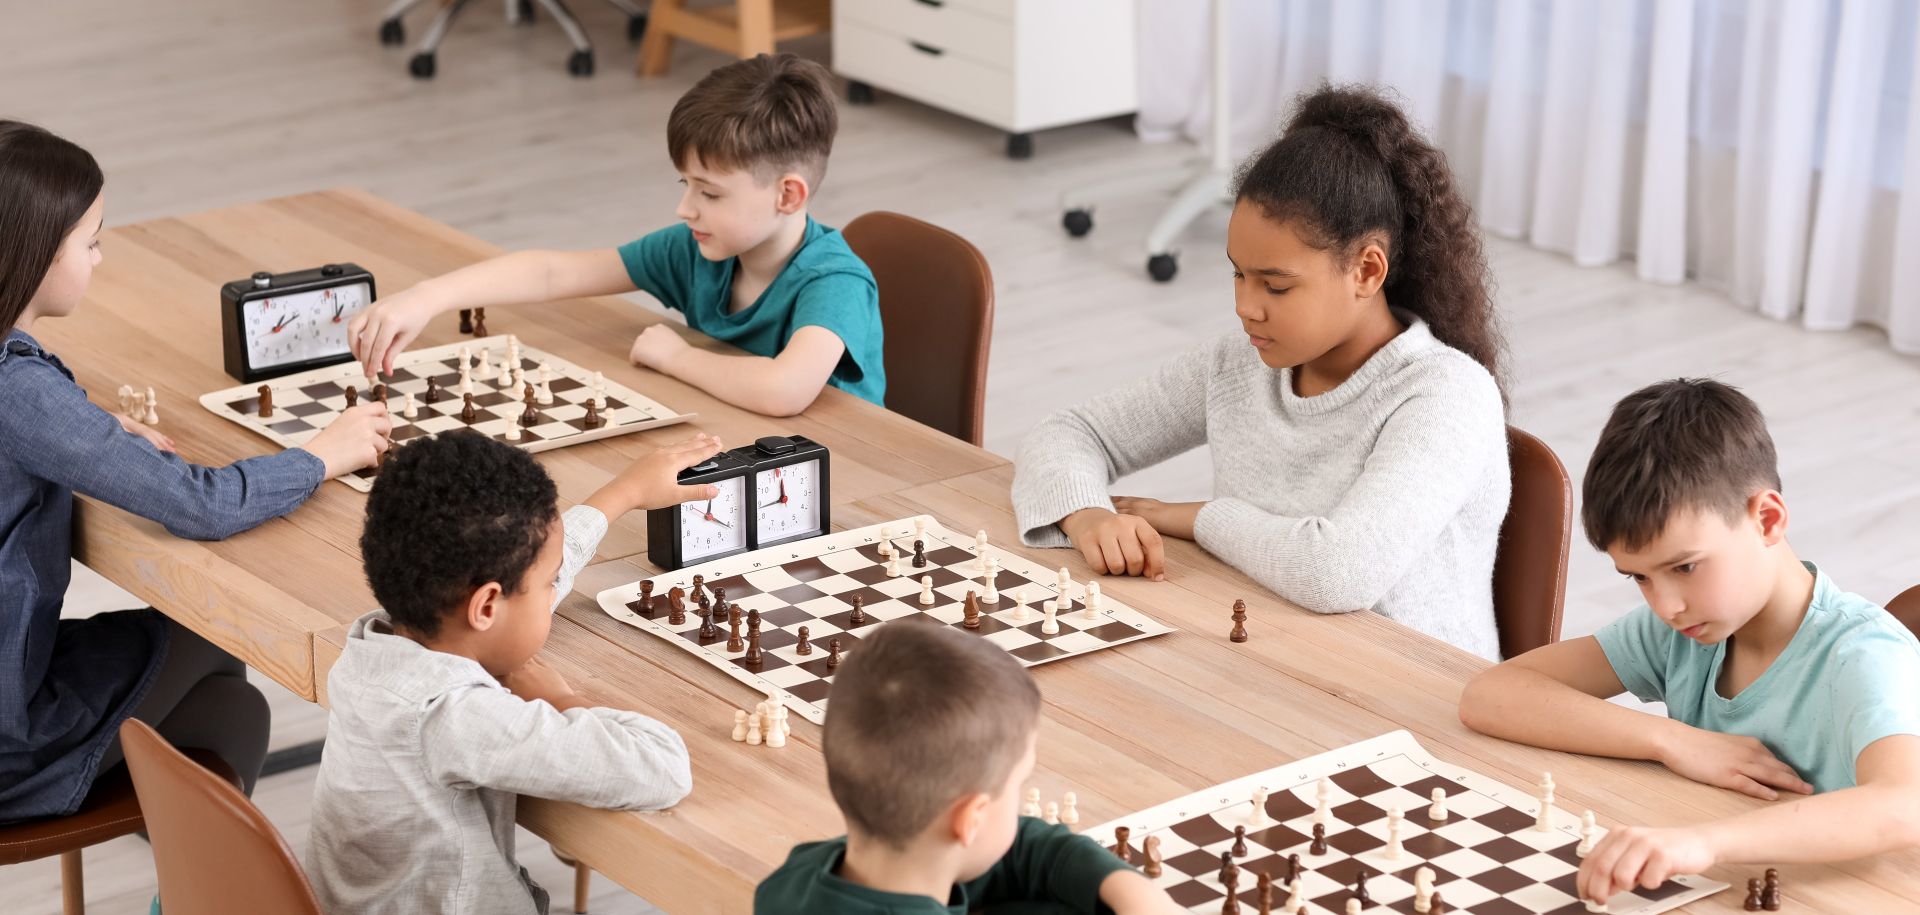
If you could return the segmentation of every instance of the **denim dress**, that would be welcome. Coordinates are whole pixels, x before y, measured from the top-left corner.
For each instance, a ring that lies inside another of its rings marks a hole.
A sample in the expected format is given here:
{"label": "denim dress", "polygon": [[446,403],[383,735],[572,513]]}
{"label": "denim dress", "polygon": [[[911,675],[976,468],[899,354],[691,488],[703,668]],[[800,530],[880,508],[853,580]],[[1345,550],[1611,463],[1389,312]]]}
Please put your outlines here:
{"label": "denim dress", "polygon": [[153,609],[108,613],[77,621],[58,618],[69,581],[73,499],[76,491],[157,522],[177,537],[220,540],[298,507],[324,479],[324,464],[310,453],[296,448],[214,469],[190,464],[123,430],[111,414],[91,404],[62,362],[23,331],[12,330],[0,346],[0,822],[73,813],[88,793],[102,755],[149,688],[166,655],[166,621]]}

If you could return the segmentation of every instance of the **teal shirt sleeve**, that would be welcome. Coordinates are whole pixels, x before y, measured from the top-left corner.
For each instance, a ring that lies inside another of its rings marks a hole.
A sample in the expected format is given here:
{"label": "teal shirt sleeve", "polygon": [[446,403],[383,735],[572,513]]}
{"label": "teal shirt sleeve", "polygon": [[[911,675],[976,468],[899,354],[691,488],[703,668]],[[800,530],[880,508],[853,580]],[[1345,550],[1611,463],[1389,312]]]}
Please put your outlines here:
{"label": "teal shirt sleeve", "polygon": [[837,335],[846,349],[833,375],[847,384],[856,384],[871,375],[884,370],[882,366],[865,364],[876,354],[883,352],[877,288],[871,276],[849,271],[835,271],[810,278],[796,295],[791,327],[794,332],[805,326],[819,326]]}
{"label": "teal shirt sleeve", "polygon": [[683,312],[687,311],[688,299],[694,280],[692,271],[700,255],[689,228],[682,224],[661,229],[619,247],[617,251],[630,278],[638,289],[652,296],[668,307]]}
{"label": "teal shirt sleeve", "polygon": [[968,885],[968,903],[981,908],[1019,903],[1053,902],[1073,912],[1106,913],[1111,911],[1099,901],[1099,887],[1109,874],[1130,867],[1098,844],[1063,825],[1048,825],[1037,818],[1021,817],[1013,844],[1006,855],[989,872]]}
{"label": "teal shirt sleeve", "polygon": [[1643,702],[1665,702],[1667,693],[1671,641],[1679,635],[1644,605],[1600,629],[1595,635],[1609,663],[1625,688]]}
{"label": "teal shirt sleeve", "polygon": [[1887,736],[1903,734],[1920,735],[1920,670],[1914,663],[1914,649],[1904,637],[1889,627],[1860,630],[1826,659],[1831,671],[1827,678],[1829,697],[1828,705],[1842,728],[1851,769],[1868,746]]}

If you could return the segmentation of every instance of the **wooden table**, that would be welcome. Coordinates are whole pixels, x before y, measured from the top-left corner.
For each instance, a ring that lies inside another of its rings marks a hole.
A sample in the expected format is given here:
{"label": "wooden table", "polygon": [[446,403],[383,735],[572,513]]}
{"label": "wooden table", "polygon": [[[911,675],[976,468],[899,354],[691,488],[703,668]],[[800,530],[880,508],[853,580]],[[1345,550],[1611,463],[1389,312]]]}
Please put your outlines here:
{"label": "wooden table", "polygon": [[[1189,542],[1169,544],[1169,582],[1108,579],[1106,592],[1183,631],[1034,671],[1047,699],[1035,785],[1048,797],[1076,790],[1084,823],[1097,823],[1210,785],[1398,728],[1408,728],[1435,756],[1520,786],[1553,771],[1564,809],[1595,809],[1606,823],[1681,824],[1749,809],[1758,802],[1686,781],[1654,765],[1587,758],[1514,745],[1468,732],[1456,718],[1459,691],[1484,662],[1370,613],[1319,618],[1290,607]],[[732,709],[758,699],[743,686],[664,642],[604,616],[592,599],[596,591],[649,575],[639,518],[620,524],[561,607],[545,656],[575,687],[598,702],[641,710],[679,729],[691,749],[696,789],[684,803],[665,813],[617,813],[525,798],[519,808],[523,824],[669,912],[746,912],[753,885],[778,865],[791,845],[844,831],[824,784],[819,728],[796,717],[785,749],[746,748],[729,741]],[[488,246],[360,193],[327,192],[113,230],[83,318],[43,324],[48,345],[69,360],[90,390],[106,393],[128,379],[106,373],[137,370],[161,392],[164,426],[188,454],[211,463],[263,452],[266,443],[190,405],[201,392],[231,383],[219,371],[213,300],[217,283],[252,272],[351,259],[375,271],[388,291],[492,252]],[[318,698],[349,621],[371,607],[354,546],[362,495],[328,483],[311,506],[220,545],[173,541],[156,526],[88,501],[78,539],[83,560],[303,694]],[[984,527],[1001,546],[1018,543],[1008,497],[1013,469],[1003,460],[832,391],[799,419],[774,421],[727,408],[678,383],[624,365],[625,346],[642,322],[622,303],[595,302],[557,311],[541,327],[511,311],[489,316],[490,326],[607,373],[672,406],[701,411],[694,425],[742,442],[774,428],[808,434],[835,450],[835,525],[848,528],[927,512],[960,531]],[[1920,906],[1920,852],[1839,866],[1783,868],[1789,907],[1802,912],[1893,912]],[[581,499],[621,462],[650,444],[685,434],[671,429],[541,455],[568,501]],[[1226,607],[1247,598],[1251,642],[1230,644]],[[1694,912],[1739,912],[1743,892],[1731,890],[1685,909]],[[1020,551],[1086,576],[1086,565],[1070,551]],[[1709,875],[1741,887],[1755,867],[1715,868]],[[450,319],[423,338],[423,344],[452,340]]]}

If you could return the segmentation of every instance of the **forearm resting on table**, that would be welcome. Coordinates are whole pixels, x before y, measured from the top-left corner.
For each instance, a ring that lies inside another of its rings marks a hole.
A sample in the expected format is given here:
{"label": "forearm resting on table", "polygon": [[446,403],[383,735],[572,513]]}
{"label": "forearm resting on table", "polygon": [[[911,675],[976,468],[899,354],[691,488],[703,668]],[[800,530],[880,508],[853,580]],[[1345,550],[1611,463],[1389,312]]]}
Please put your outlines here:
{"label": "forearm resting on table", "polygon": [[747,355],[724,355],[689,346],[673,356],[663,368],[666,373],[694,385],[726,402],[772,417],[793,416],[803,411],[816,400],[831,374],[833,365],[829,362],[824,371],[807,360],[789,359],[787,352],[778,358]]}
{"label": "forearm resting on table", "polygon": [[1606,701],[1535,670],[1507,663],[1485,671],[1469,683],[1460,700],[1461,722],[1480,733],[1542,748],[1618,758],[1660,761],[1663,757],[1663,743],[1670,730],[1685,725]]}

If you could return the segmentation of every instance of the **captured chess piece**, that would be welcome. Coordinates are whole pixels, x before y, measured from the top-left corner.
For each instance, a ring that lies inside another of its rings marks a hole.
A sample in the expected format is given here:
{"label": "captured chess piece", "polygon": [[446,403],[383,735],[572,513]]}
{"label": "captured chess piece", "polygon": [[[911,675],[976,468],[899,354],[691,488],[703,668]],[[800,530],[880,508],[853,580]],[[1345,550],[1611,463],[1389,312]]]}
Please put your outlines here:
{"label": "captured chess piece", "polygon": [[485,322],[485,308],[475,308],[473,311],[471,329],[472,335],[476,337],[485,337],[489,335]]}
{"label": "captured chess piece", "polygon": [[1230,641],[1237,643],[1243,643],[1249,641],[1249,635],[1245,625],[1247,618],[1247,613],[1244,600],[1236,600],[1233,605],[1231,618],[1234,624],[1230,633]]}
{"label": "captured chess piece", "polygon": [[270,418],[273,413],[273,404],[272,389],[270,385],[262,384],[257,388],[258,398],[258,417],[263,418]]}
{"label": "captured chess piece", "polygon": [[[460,309],[458,314],[459,316],[459,332],[463,334],[471,334],[473,331],[473,318],[472,309]],[[743,737],[734,739],[743,739]]]}
{"label": "captured chess piece", "polygon": [[1758,877],[1747,880],[1747,893],[1743,905],[1743,909],[1748,912],[1761,911],[1763,906],[1762,895],[1762,880]]}
{"label": "captured chess piece", "polygon": [[1769,868],[1765,870],[1761,897],[1762,901],[1762,909],[1766,911],[1780,911],[1783,905],[1783,899],[1781,894],[1778,871],[1774,868]]}

